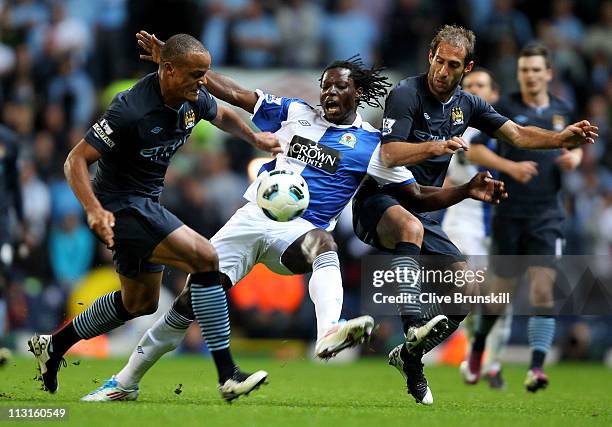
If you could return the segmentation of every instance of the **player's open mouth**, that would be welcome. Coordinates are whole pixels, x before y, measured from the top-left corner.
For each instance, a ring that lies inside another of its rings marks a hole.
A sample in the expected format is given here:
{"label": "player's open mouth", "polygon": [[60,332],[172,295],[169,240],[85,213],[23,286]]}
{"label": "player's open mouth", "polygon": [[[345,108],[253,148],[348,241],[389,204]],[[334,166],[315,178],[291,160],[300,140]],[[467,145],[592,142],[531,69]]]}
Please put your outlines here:
{"label": "player's open mouth", "polygon": [[340,112],[340,105],[334,100],[328,100],[324,102],[324,109],[326,113],[329,113],[334,114]]}

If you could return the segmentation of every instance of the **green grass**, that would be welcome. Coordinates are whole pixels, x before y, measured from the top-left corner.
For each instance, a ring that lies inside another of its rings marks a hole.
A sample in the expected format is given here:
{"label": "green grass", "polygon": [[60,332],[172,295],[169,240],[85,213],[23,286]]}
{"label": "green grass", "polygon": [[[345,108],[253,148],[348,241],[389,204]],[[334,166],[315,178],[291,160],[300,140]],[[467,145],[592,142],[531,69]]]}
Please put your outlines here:
{"label": "green grass", "polygon": [[[522,387],[525,367],[507,366],[505,372],[510,387],[503,392],[489,390],[485,384],[469,387],[461,384],[456,368],[444,367],[427,368],[426,372],[434,394],[435,404],[430,407],[418,406],[406,393],[399,374],[382,359],[369,359],[349,364],[317,364],[307,361],[280,361],[268,359],[239,359],[244,370],[265,369],[270,373],[270,384],[248,397],[238,399],[231,405],[224,403],[218,394],[211,360],[194,357],[165,358],[155,366],[141,384],[141,394],[137,402],[81,403],[77,399],[93,389],[122,366],[124,359],[100,360],[82,360],[78,366],[71,364],[77,359],[71,358],[60,374],[61,389],[55,396],[39,390],[32,359],[16,358],[0,371],[0,406],[10,407],[35,406],[60,406],[69,408],[69,420],[55,423],[46,422],[42,425],[115,426],[228,426],[235,427],[258,426],[360,426],[375,427],[398,426],[455,426],[504,425],[555,426],[612,425],[612,376],[610,370],[600,365],[559,365],[548,369],[552,384],[550,388],[534,395],[526,393]],[[182,383],[182,393],[177,395],[174,390]]]}

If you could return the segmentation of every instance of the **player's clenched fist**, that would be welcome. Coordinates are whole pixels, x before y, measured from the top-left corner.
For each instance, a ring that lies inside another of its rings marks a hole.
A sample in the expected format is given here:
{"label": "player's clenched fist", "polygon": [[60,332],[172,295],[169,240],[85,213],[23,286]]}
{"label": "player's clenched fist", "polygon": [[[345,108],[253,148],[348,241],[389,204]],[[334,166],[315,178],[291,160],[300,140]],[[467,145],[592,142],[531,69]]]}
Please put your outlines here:
{"label": "player's clenched fist", "polygon": [[255,134],[254,144],[258,149],[269,152],[273,154],[276,154],[282,151],[278,138],[275,134],[268,132],[260,132]]}
{"label": "player's clenched fist", "polygon": [[538,166],[537,162],[531,161],[522,161],[514,163],[508,173],[513,179],[523,184],[528,183],[534,176],[538,175]]}
{"label": "player's clenched fist", "polygon": [[469,147],[465,141],[460,137],[455,136],[448,140],[442,141],[436,141],[432,142],[432,152],[433,156],[438,156],[446,154],[451,154],[455,152],[460,149],[468,151]]}
{"label": "player's clenched fist", "polygon": [[114,244],[114,235],[113,228],[115,225],[115,218],[112,212],[106,210],[100,207],[87,212],[87,221],[90,228],[109,248],[112,248]]}

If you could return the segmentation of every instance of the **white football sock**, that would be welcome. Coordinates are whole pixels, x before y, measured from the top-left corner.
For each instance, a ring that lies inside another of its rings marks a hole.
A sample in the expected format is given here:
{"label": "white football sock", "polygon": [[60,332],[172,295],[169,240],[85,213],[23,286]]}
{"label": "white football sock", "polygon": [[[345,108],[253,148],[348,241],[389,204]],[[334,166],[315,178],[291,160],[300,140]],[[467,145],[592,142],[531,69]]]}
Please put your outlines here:
{"label": "white football sock", "polygon": [[500,316],[487,337],[485,349],[485,358],[483,362],[483,369],[486,371],[492,370],[496,371],[500,369],[501,365],[501,358],[507,347],[511,334],[512,314],[506,314]]}
{"label": "white football sock", "polygon": [[151,328],[147,330],[136,347],[133,351],[126,366],[115,377],[123,388],[131,389],[138,385],[142,378],[151,367],[166,353],[176,349],[184,338],[188,327],[192,321],[184,317],[172,308],[170,311],[156,321]]}
{"label": "white football sock", "polygon": [[329,251],[318,255],[313,262],[313,272],[309,281],[309,292],[311,299],[314,302],[317,321],[317,340],[321,339],[327,330],[340,319],[343,300],[343,295],[342,280],[337,252]]}

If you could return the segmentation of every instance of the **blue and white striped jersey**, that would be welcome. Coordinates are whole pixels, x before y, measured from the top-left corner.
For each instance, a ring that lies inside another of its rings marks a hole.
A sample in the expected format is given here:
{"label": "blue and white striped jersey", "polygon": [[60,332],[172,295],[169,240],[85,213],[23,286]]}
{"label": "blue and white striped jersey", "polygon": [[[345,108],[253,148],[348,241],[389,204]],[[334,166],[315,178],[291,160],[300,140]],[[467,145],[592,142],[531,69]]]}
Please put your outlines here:
{"label": "blue and white striped jersey", "polygon": [[[300,99],[277,97],[257,90],[259,97],[252,119],[259,129],[275,133],[279,139],[283,152],[277,155],[275,159],[263,166],[259,174],[280,169],[291,170],[301,175],[309,185],[310,203],[302,217],[318,227],[329,230],[333,230],[338,216],[351,199],[365,176],[369,175],[376,179],[380,185],[406,185],[416,182],[411,172],[403,167],[385,168],[380,158],[380,132],[362,119],[359,113],[352,125],[336,125],[325,120],[321,109],[312,107]],[[255,202],[257,189],[261,179],[261,175],[247,190],[244,196],[247,200]]]}

